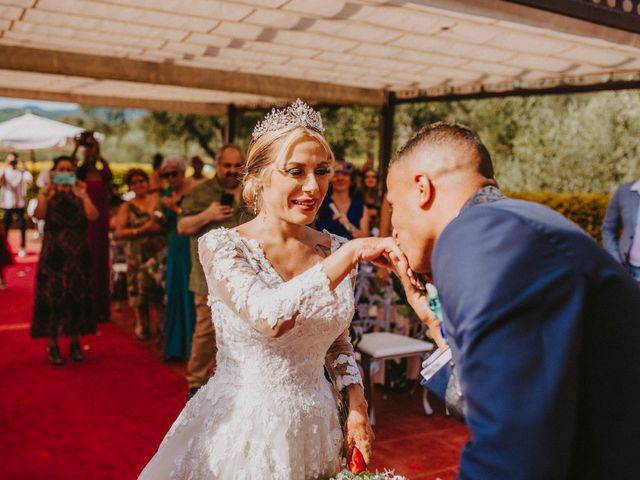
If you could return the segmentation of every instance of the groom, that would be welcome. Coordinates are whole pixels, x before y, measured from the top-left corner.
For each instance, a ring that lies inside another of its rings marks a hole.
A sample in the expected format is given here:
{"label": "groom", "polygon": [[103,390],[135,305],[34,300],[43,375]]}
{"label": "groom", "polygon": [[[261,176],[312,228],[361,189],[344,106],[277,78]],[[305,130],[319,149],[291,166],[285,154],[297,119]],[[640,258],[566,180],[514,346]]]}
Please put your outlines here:
{"label": "groom", "polygon": [[[490,154],[475,134],[461,125],[440,123],[423,129],[400,150],[392,163],[387,181],[394,235],[413,272],[432,273],[443,307],[445,328],[459,374],[465,402],[465,416],[473,438],[461,453],[460,480],[640,479],[640,289],[620,265],[574,224],[544,206],[506,198],[496,186]],[[404,272],[401,277],[415,311],[425,311],[425,298]]]}

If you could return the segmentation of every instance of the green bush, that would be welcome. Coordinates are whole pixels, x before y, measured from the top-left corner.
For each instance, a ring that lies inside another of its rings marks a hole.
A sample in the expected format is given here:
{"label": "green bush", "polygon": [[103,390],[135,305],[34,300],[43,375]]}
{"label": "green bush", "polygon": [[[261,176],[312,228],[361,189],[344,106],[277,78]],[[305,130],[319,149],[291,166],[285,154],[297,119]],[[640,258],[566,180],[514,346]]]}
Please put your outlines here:
{"label": "green bush", "polygon": [[610,197],[605,194],[579,194],[531,192],[527,193],[508,193],[509,197],[543,204],[557,211],[578,225],[593,237],[596,241],[601,242],[601,229],[602,223]]}

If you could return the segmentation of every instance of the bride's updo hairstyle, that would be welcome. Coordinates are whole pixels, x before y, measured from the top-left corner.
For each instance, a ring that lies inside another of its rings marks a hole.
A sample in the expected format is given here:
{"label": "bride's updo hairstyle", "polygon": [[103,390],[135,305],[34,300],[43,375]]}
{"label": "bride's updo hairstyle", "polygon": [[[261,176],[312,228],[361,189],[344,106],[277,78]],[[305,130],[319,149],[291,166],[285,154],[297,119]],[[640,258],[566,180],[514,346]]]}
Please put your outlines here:
{"label": "bride's updo hairstyle", "polygon": [[[319,127],[301,125],[297,119],[285,118],[283,112],[274,110],[271,115],[276,115],[277,120],[270,119],[268,115],[265,120],[257,125],[253,135],[253,139],[248,147],[242,194],[245,202],[257,212],[262,208],[262,190],[264,186],[268,186],[270,175],[276,169],[283,170],[286,164],[286,157],[291,147],[298,139],[305,137],[315,140],[322,146],[326,153],[328,162],[333,165],[335,159],[334,154],[322,134],[322,125],[319,114],[313,111],[305,104],[306,108],[316,114]],[[281,126],[276,122],[284,118],[284,122],[290,121],[291,125],[275,128]],[[289,109],[296,105],[301,100],[297,100]],[[307,123],[312,123],[303,119]]]}

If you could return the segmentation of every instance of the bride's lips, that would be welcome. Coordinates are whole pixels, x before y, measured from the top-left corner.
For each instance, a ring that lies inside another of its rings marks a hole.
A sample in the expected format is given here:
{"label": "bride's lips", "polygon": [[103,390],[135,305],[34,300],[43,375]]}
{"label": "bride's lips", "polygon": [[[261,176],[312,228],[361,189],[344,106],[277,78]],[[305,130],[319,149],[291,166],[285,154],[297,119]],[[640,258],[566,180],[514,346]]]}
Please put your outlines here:
{"label": "bride's lips", "polygon": [[304,211],[314,211],[318,203],[318,199],[308,198],[300,198],[298,199],[291,200],[292,203]]}

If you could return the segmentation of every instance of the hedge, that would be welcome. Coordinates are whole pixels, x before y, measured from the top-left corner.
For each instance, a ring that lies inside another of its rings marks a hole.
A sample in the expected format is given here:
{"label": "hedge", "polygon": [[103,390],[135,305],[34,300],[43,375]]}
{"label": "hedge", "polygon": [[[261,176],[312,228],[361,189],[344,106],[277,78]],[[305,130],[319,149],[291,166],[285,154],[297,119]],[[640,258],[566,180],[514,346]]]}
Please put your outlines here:
{"label": "hedge", "polygon": [[601,242],[601,231],[602,223],[610,197],[608,194],[578,194],[556,193],[541,193],[507,193],[509,197],[541,203],[557,211],[578,225],[599,242]]}

